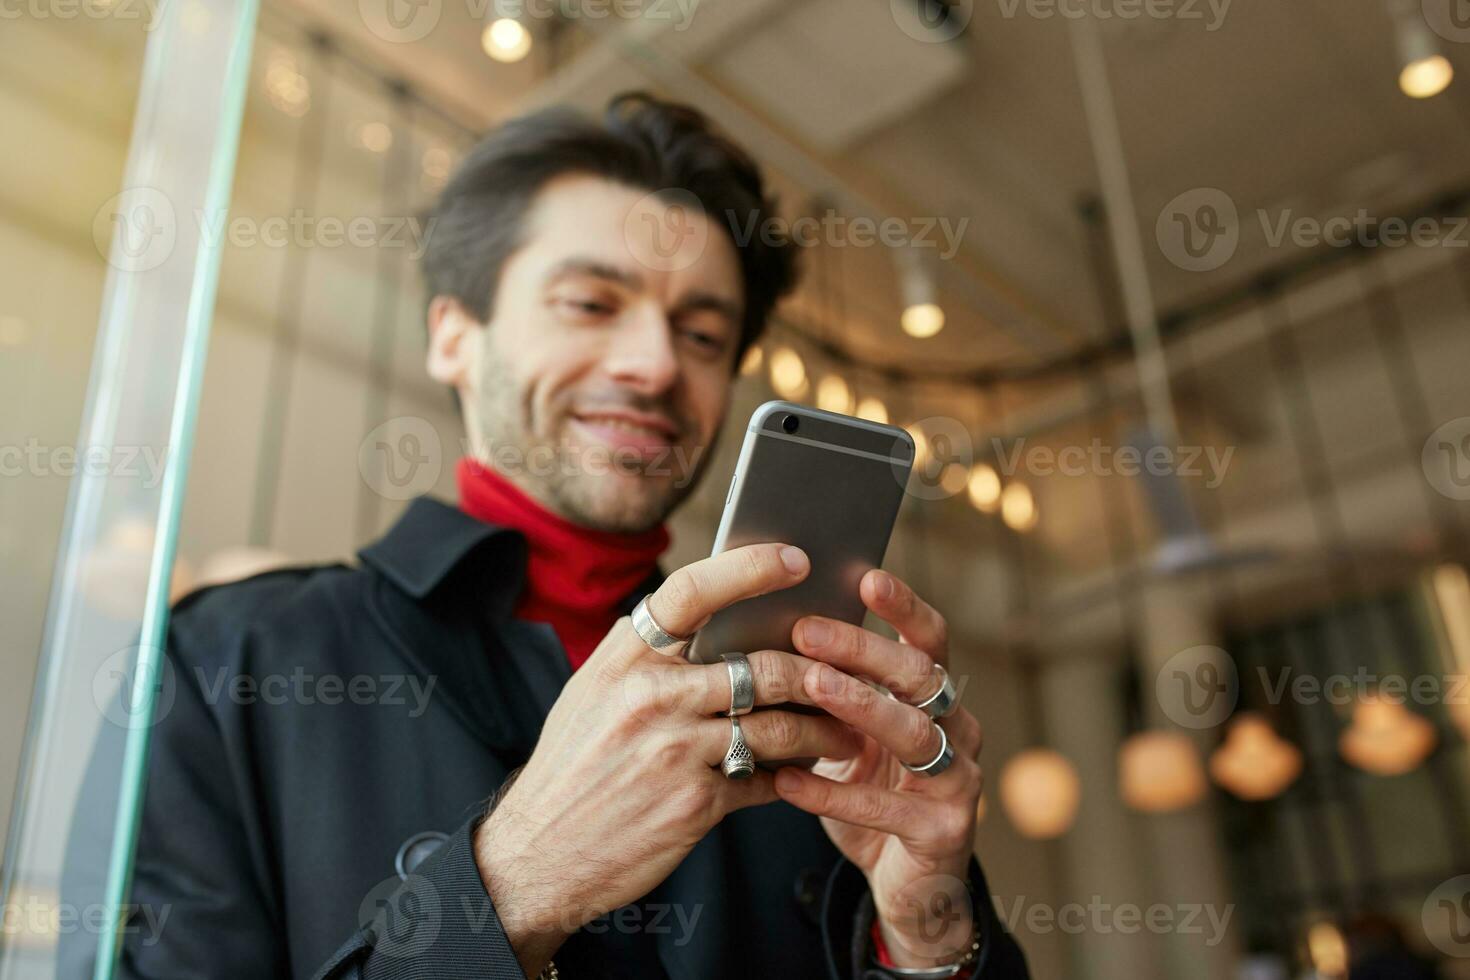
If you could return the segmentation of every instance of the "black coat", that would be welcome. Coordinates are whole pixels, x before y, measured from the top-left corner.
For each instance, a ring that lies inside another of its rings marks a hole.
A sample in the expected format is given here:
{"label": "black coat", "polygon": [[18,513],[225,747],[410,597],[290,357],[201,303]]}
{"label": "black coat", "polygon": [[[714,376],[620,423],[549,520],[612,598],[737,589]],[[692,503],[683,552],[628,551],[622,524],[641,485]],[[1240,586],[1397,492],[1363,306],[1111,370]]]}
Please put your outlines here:
{"label": "black coat", "polygon": [[[470,838],[491,794],[529,757],[546,715],[571,671],[552,628],[512,618],[527,559],[523,538],[427,498],[415,501],[385,537],[362,551],[360,569],[340,565],[282,570],[190,595],[172,613],[167,662],[175,691],[155,725],[131,902],[170,912],[160,938],[146,943],[140,931],[125,938],[122,976],[144,978],[360,977],[364,978],[523,977],[473,862]],[[566,942],[555,958],[563,977],[714,978],[861,976],[869,904],[863,876],[837,854],[815,818],[781,802],[727,816],[645,899],[591,922]],[[998,924],[977,865],[971,867],[986,943],[984,978],[1026,976],[1019,950]],[[629,606],[658,583],[656,577],[628,599]]]}

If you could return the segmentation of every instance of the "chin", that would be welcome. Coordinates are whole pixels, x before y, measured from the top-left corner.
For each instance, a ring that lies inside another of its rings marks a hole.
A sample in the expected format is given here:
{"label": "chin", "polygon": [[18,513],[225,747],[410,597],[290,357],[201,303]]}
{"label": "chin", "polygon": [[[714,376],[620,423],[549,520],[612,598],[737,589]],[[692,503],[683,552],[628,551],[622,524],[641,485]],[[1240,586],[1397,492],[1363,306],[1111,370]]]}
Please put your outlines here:
{"label": "chin", "polygon": [[601,530],[622,533],[636,533],[648,530],[661,524],[684,496],[677,489],[662,481],[655,481],[637,474],[608,474],[593,478],[584,478],[564,484],[559,495],[565,512],[576,522]]}

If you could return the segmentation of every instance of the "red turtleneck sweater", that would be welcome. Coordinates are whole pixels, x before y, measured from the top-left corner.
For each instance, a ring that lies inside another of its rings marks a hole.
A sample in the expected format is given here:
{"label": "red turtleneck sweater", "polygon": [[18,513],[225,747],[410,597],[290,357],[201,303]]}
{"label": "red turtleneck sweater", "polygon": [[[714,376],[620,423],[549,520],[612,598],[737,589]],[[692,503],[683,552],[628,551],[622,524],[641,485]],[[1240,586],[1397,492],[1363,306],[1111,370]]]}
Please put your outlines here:
{"label": "red turtleneck sweater", "polygon": [[584,663],[618,618],[620,604],[654,569],[670,538],[663,525],[641,533],[625,534],[586,528],[552,513],[497,472],[475,460],[466,457],[458,463],[457,474],[461,508],[474,518],[522,532],[529,544],[529,558],[526,582],[514,612],[521,619],[551,624],[563,644],[573,671]]}

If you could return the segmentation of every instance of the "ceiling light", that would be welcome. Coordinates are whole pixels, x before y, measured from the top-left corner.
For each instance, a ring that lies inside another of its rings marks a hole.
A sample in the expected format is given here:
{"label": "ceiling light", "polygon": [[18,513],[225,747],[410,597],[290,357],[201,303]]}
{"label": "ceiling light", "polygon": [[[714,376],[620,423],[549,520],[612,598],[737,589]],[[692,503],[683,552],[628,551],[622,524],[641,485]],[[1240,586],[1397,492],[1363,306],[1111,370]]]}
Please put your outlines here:
{"label": "ceiling light", "polygon": [[486,27],[481,38],[483,50],[492,59],[505,63],[518,62],[528,54],[532,46],[532,38],[529,31],[518,21],[512,18],[499,18]]}
{"label": "ceiling light", "polygon": [[998,474],[994,468],[988,464],[982,463],[976,465],[971,469],[968,482],[968,493],[971,504],[982,513],[993,513],[999,508],[1002,494],[1002,485]]}
{"label": "ceiling light", "polygon": [[1414,12],[1401,14],[1395,17],[1396,37],[1400,66],[1399,85],[1402,92],[1409,97],[1418,99],[1429,98],[1442,92],[1453,80],[1453,66],[1439,51],[1435,39],[1428,26],[1418,14],[1416,5]]}
{"label": "ceiling light", "polygon": [[355,139],[358,146],[373,153],[384,153],[391,148],[393,141],[393,131],[383,122],[371,122],[362,125],[356,130]]}
{"label": "ceiling light", "polygon": [[1207,786],[1195,745],[1184,733],[1157,730],[1140,732],[1128,738],[1118,752],[1120,793],[1125,803],[1136,810],[1153,813],[1173,812],[1193,805],[1205,795]]}
{"label": "ceiling light", "polygon": [[771,353],[770,360],[770,381],[777,394],[784,398],[792,399],[801,397],[807,389],[807,377],[805,367],[800,356],[789,347],[781,347]]}
{"label": "ceiling light", "polygon": [[906,333],[915,338],[924,339],[932,337],[941,331],[945,323],[945,315],[941,307],[934,303],[921,303],[906,307],[901,316],[901,326]]}
{"label": "ceiling light", "polygon": [[816,403],[818,408],[836,413],[847,414],[852,410],[852,394],[850,388],[841,376],[834,374],[828,374],[818,383],[816,391]]}
{"label": "ceiling light", "polygon": [[763,361],[763,349],[759,344],[752,346],[746,351],[740,367],[740,373],[747,376],[752,375],[759,371]]}
{"label": "ceiling light", "polygon": [[1408,711],[1401,702],[1385,700],[1373,694],[1362,698],[1354,707],[1350,726],[1339,737],[1339,753],[1350,763],[1366,772],[1381,776],[1394,776],[1412,771],[1432,752],[1437,742],[1437,734],[1432,723],[1418,714]]}
{"label": "ceiling light", "polygon": [[856,414],[859,418],[885,425],[889,419],[886,407],[880,399],[874,396],[865,396],[857,403]]}
{"label": "ceiling light", "polygon": [[1301,751],[1279,736],[1264,717],[1254,712],[1243,712],[1232,722],[1224,742],[1210,757],[1209,770],[1216,783],[1242,799],[1256,801],[1275,798],[1301,774],[1303,763]]}
{"label": "ceiling light", "polygon": [[1001,511],[1004,522],[1014,531],[1025,532],[1035,527],[1038,517],[1033,495],[1025,483],[1013,482],[1005,487],[1001,494]]}
{"label": "ceiling light", "polygon": [[900,319],[901,328],[910,336],[921,339],[933,337],[942,330],[945,324],[945,313],[939,304],[937,287],[932,271],[922,254],[913,248],[903,248],[896,252],[904,309]]}
{"label": "ceiling light", "polygon": [[1003,766],[1000,775],[999,789],[1002,805],[1021,836],[1038,840],[1052,839],[1062,835],[1073,825],[1080,802],[1081,794],[1080,778],[1074,765],[1058,752],[1045,748],[1032,748],[1019,753]]}

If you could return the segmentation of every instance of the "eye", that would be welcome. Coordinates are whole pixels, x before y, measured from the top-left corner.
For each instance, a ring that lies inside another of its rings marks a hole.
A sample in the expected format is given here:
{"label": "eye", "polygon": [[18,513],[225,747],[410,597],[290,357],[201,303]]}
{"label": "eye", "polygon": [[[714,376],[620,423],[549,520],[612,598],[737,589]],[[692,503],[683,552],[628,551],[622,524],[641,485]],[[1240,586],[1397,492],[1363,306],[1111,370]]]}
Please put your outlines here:
{"label": "eye", "polygon": [[581,322],[591,322],[604,319],[616,313],[617,309],[615,305],[603,298],[584,294],[564,294],[555,298],[555,303],[568,318]]}

